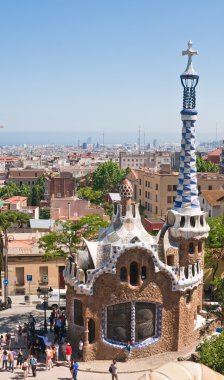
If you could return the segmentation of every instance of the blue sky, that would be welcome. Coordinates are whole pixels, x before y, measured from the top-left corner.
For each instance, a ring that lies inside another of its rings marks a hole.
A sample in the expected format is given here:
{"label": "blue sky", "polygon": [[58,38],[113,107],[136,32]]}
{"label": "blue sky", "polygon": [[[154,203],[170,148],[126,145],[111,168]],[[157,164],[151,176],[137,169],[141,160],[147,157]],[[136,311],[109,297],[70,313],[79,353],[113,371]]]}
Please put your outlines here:
{"label": "blue sky", "polygon": [[197,140],[214,140],[217,126],[218,138],[224,138],[224,118],[223,114],[224,96],[224,2],[220,0],[190,0],[186,2],[179,0],[53,0],[0,0],[0,124],[6,127],[0,130],[1,135],[0,144],[21,143],[75,143],[79,140],[84,141],[90,135],[93,141],[102,141],[102,130],[105,134],[105,143],[120,143],[137,140],[139,126],[145,131],[146,141],[150,143],[155,137],[160,141],[179,141],[181,132],[180,112],[182,104],[182,89],[179,77],[186,67],[187,58],[181,56],[181,51],[187,47],[188,40],[192,39],[194,48],[199,50],[199,56],[194,57],[194,67],[201,77],[197,89],[197,107],[199,114],[197,125]]}

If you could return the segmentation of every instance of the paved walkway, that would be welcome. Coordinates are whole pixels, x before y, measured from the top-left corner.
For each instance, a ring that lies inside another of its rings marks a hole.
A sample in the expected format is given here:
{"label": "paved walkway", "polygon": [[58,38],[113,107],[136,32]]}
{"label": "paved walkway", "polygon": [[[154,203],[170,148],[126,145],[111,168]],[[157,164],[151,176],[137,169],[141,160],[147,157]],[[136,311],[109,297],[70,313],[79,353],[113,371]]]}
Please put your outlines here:
{"label": "paved walkway", "polygon": [[[169,352],[167,353],[141,359],[134,359],[127,362],[118,362],[119,380],[137,380],[147,372],[167,362],[176,360],[178,356],[186,356],[186,352],[181,353],[173,352]],[[24,296],[14,296],[13,299],[12,309],[3,310],[0,314],[0,332],[6,332],[6,329],[11,327],[20,320],[27,319],[28,314],[32,311],[33,315],[37,312],[43,314],[43,310],[37,310],[36,307],[38,300],[37,296],[31,296],[32,303],[30,304],[25,303]],[[101,360],[103,361],[81,362],[79,364],[79,371],[78,380],[102,380],[111,379],[111,376],[108,370],[111,363],[110,361]],[[52,379],[63,380],[70,380],[71,378],[69,370],[66,363],[60,362],[51,370],[47,372],[43,363],[39,363],[37,373],[37,379],[44,380]],[[7,371],[0,370],[0,380],[23,379],[23,371],[19,369],[16,369],[14,374]],[[40,314],[39,318],[43,318]],[[31,373],[28,377],[32,377]]]}

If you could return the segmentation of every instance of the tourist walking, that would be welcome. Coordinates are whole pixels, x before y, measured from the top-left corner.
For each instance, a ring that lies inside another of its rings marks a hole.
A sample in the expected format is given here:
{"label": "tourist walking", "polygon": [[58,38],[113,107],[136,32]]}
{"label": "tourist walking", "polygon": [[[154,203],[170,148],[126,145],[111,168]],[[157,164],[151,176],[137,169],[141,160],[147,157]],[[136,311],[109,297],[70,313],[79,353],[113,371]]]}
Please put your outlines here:
{"label": "tourist walking", "polygon": [[9,350],[11,349],[11,335],[8,330],[5,337],[6,344],[6,348]]}
{"label": "tourist walking", "polygon": [[73,370],[73,380],[77,380],[78,366],[79,368],[77,361],[74,361]]}
{"label": "tourist walking", "polygon": [[71,343],[67,343],[66,350],[66,361],[70,364],[72,352],[72,348],[70,344]]}
{"label": "tourist walking", "polygon": [[82,360],[83,358],[83,342],[82,338],[81,338],[78,344],[78,354],[79,360]]}
{"label": "tourist walking", "polygon": [[13,351],[8,351],[8,356],[9,370],[13,370],[11,371],[14,372],[14,362],[16,354],[16,352],[12,350]]}
{"label": "tourist walking", "polygon": [[25,358],[22,366],[22,369],[24,373],[24,378],[25,380],[28,376],[28,365],[29,367],[28,363],[27,358]]}
{"label": "tourist walking", "polygon": [[131,343],[129,340],[126,346],[125,345],[126,353],[126,361],[130,360],[131,356]]}
{"label": "tourist walking", "polygon": [[24,359],[23,353],[21,349],[21,348],[20,348],[17,354],[17,367],[19,366],[21,369]]}
{"label": "tourist walking", "polygon": [[109,370],[112,376],[112,380],[118,380],[117,368],[117,364],[116,360],[113,360],[111,366],[110,364],[110,368]]}
{"label": "tourist walking", "polygon": [[36,371],[37,363],[37,359],[31,355],[30,359],[30,363],[32,371],[33,377],[36,377]]}
{"label": "tourist walking", "polygon": [[7,370],[7,363],[8,359],[7,354],[8,356],[7,350],[5,350],[3,351],[2,362],[2,369],[6,368],[4,369]]}

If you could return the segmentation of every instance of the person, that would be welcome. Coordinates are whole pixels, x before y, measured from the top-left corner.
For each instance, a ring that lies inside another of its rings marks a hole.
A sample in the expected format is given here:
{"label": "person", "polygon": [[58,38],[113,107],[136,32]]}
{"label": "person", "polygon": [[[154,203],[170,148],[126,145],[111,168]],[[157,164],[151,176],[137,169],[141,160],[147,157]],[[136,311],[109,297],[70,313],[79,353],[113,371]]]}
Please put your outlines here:
{"label": "person", "polygon": [[20,348],[17,354],[17,368],[19,365],[20,369],[22,365],[24,360],[23,353],[21,349],[22,348]]}
{"label": "person", "polygon": [[73,360],[72,359],[69,367],[69,368],[71,375],[71,380],[73,380],[73,374],[75,361]]}
{"label": "person", "polygon": [[81,338],[78,344],[78,356],[81,361],[83,358],[83,342],[82,338]]}
{"label": "person", "polygon": [[8,356],[9,370],[13,370],[11,371],[14,372],[14,362],[16,354],[16,352],[12,350],[13,351],[8,351]]}
{"label": "person", "polygon": [[8,356],[7,350],[5,350],[3,351],[2,362],[2,369],[4,369],[4,366],[7,371],[7,363],[8,359],[7,354]]}
{"label": "person", "polygon": [[10,350],[11,348],[11,335],[8,330],[5,337],[6,345],[7,349]]}
{"label": "person", "polygon": [[62,347],[63,359],[66,360],[66,353],[67,341],[66,338],[62,345]]}
{"label": "person", "polygon": [[79,368],[77,361],[74,361],[73,370],[73,380],[77,380],[78,366]]}
{"label": "person", "polygon": [[32,371],[33,377],[36,377],[36,371],[37,363],[37,359],[33,356],[31,355],[30,359],[30,363]]}
{"label": "person", "polygon": [[59,358],[59,344],[57,342],[57,340],[56,340],[53,347],[54,349],[54,361],[58,362]]}
{"label": "person", "polygon": [[5,342],[4,339],[3,335],[1,335],[0,338],[0,346],[3,346]]}
{"label": "person", "polygon": [[50,370],[52,367],[51,351],[49,347],[47,347],[45,351],[46,355],[46,370]]}
{"label": "person", "polygon": [[117,365],[116,360],[113,360],[111,365],[110,368],[110,372],[112,376],[112,380],[118,380],[117,369]]}
{"label": "person", "polygon": [[66,361],[70,364],[71,357],[72,353],[72,348],[70,344],[71,343],[67,343],[66,350]]}
{"label": "person", "polygon": [[132,342],[128,341],[126,346],[125,347],[127,354],[126,359],[127,360],[125,361],[130,360],[131,356],[131,343]]}
{"label": "person", "polygon": [[27,358],[25,358],[22,366],[22,369],[24,373],[24,378],[25,380],[28,376],[28,363]]}
{"label": "person", "polygon": [[2,365],[3,353],[3,349],[1,345],[0,346],[0,366],[2,369]]}

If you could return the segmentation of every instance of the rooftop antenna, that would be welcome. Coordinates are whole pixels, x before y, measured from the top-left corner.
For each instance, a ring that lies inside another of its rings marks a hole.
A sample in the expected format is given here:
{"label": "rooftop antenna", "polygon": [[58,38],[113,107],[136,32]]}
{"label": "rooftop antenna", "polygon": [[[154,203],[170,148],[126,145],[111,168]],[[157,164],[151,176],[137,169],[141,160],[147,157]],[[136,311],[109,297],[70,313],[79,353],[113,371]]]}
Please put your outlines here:
{"label": "rooftop antenna", "polygon": [[141,144],[140,140],[141,134],[141,127],[139,124],[139,136],[138,141],[139,139],[138,143],[139,141],[139,155],[141,151]]}

